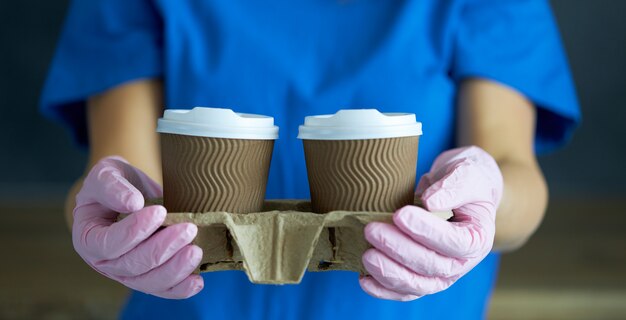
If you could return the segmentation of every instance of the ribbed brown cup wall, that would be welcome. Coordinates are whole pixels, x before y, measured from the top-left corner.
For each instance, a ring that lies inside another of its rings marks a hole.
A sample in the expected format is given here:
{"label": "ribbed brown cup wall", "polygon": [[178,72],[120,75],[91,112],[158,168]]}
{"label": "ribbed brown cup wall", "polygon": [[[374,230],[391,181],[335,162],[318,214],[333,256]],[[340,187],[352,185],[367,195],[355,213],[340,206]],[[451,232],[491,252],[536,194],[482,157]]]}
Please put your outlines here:
{"label": "ribbed brown cup wall", "polygon": [[258,212],[262,210],[274,141],[270,140],[255,140],[200,137],[172,134],[161,134],[161,146],[163,173],[164,205],[169,212],[199,212],[222,211],[234,213],[243,213]]}
{"label": "ribbed brown cup wall", "polygon": [[313,212],[324,213],[336,210],[392,212],[406,205],[413,204],[415,183],[418,146],[419,136],[394,138],[355,140],[303,140],[311,195]]}

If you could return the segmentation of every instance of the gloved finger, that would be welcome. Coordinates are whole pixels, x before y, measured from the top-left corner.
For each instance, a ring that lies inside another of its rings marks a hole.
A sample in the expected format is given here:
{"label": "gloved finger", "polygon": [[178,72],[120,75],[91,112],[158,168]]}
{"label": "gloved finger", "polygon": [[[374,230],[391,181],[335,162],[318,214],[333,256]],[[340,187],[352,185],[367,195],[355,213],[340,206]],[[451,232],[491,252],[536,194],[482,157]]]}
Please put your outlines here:
{"label": "gloved finger", "polygon": [[83,182],[83,186],[77,197],[77,206],[95,202],[102,204],[103,206],[116,212],[125,213],[129,213],[137,211],[144,206],[144,197],[142,193],[126,179],[125,175],[126,167],[130,165],[117,158],[109,157],[101,160],[93,167]]}
{"label": "gloved finger", "polygon": [[[485,230],[480,231],[484,224],[476,224],[477,221],[455,222],[446,221],[421,208],[413,206],[405,206],[397,211],[393,216],[394,224],[405,234],[418,243],[445,256],[457,258],[470,258],[478,256],[489,246],[493,239],[488,239],[484,236]],[[480,219],[476,216],[475,220]]]}
{"label": "gloved finger", "polygon": [[422,195],[425,190],[432,185],[435,181],[431,180],[431,175],[427,173],[427,174],[422,175],[420,179],[416,188],[415,193],[416,196],[421,198]]}
{"label": "gloved finger", "polygon": [[204,285],[203,278],[199,275],[192,274],[185,279],[180,283],[173,287],[165,291],[158,293],[153,295],[169,299],[186,299],[197,294],[203,289]]}
{"label": "gloved finger", "polygon": [[402,301],[411,301],[420,298],[419,296],[408,294],[399,293],[388,289],[383,286],[376,280],[370,276],[359,277],[359,283],[362,289],[367,293],[372,296],[376,298],[389,300]]}
{"label": "gloved finger", "polygon": [[83,227],[86,225],[97,225],[108,226],[114,223],[119,215],[118,213],[113,211],[110,209],[105,207],[98,203],[91,203],[87,204],[84,204],[80,206],[76,206],[73,211],[73,225]]}
{"label": "gloved finger", "polygon": [[120,281],[127,286],[140,291],[153,293],[166,291],[168,289],[173,287],[181,282],[191,274],[197,267],[200,263],[202,258],[202,251],[197,245],[188,245],[179,251],[169,260],[162,265],[136,277],[120,277]]}
{"label": "gloved finger", "polygon": [[416,273],[406,268],[376,249],[369,249],[363,255],[362,260],[365,268],[373,278],[377,280],[381,285],[388,289],[399,293],[420,296],[436,293],[441,291],[449,287],[453,283],[453,279],[448,279],[436,277],[427,277]]}
{"label": "gloved finger", "polygon": [[415,194],[421,196],[431,185],[440,180],[449,173],[448,171],[450,167],[454,167],[466,157],[471,157],[483,151],[476,147],[462,147],[460,148],[450,149],[440,154],[434,161],[428,173],[424,174],[420,179]]}
{"label": "gloved finger", "polygon": [[463,271],[463,265],[461,261],[450,257],[444,256],[416,242],[395,226],[390,224],[379,222],[373,222],[366,225],[364,233],[366,240],[376,248],[391,258],[415,272],[427,276],[452,277]]}
{"label": "gloved finger", "polygon": [[138,276],[147,272],[161,265],[170,259],[175,254],[184,247],[193,241],[198,231],[197,226],[191,223],[182,223],[167,227],[153,235],[128,252],[117,259],[101,261],[94,264],[99,270],[113,276],[124,277]]}
{"label": "gloved finger", "polygon": [[126,180],[130,182],[134,186],[141,192],[144,198],[151,199],[164,196],[163,195],[162,187],[155,181],[142,171],[131,165],[124,159],[118,156],[110,156],[112,157],[105,158],[119,168]]}
{"label": "gloved finger", "polygon": [[164,207],[156,205],[144,208],[130,215],[124,219],[108,226],[92,222],[73,228],[73,239],[75,247],[82,248],[81,252],[85,252],[94,260],[109,260],[116,259],[134,248],[140,243],[152,235],[162,224],[166,216],[166,211]]}
{"label": "gloved finger", "polygon": [[471,160],[467,159],[463,159],[451,165],[447,169],[444,176],[436,180],[425,190],[421,193],[421,200],[425,207],[431,211],[442,211],[455,209],[467,203],[484,200],[475,192],[480,191],[475,184],[481,178],[476,176]]}
{"label": "gloved finger", "polygon": [[423,204],[429,211],[443,211],[460,208],[464,205],[472,203],[481,203],[485,206],[489,206],[494,212],[500,202],[503,181],[501,174],[495,160],[487,155],[480,158],[469,157],[453,161],[452,163],[445,167],[445,175],[438,179],[427,188],[420,196]]}
{"label": "gloved finger", "polygon": [[[454,167],[459,165],[464,160],[462,159],[448,160],[447,152],[441,155],[437,158],[437,162],[433,164],[430,171],[422,176],[419,181],[416,189],[415,194],[421,197],[423,193],[436,183],[446,177]],[[441,160],[451,161],[449,163],[445,163]]]}

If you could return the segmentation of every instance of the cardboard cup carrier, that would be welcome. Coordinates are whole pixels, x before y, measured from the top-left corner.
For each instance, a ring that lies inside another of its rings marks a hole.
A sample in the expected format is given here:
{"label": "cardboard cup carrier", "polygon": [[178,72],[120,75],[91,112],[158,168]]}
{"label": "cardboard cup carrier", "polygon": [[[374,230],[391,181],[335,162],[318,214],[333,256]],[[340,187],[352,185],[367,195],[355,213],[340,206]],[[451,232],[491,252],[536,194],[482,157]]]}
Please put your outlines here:
{"label": "cardboard cup carrier", "polygon": [[[192,110],[167,110],[157,129],[161,134],[164,178],[164,204],[168,211],[164,226],[188,221],[197,224],[200,230],[194,242],[204,250],[203,259],[198,271],[244,270],[252,283],[277,284],[298,284],[306,271],[346,270],[365,273],[361,260],[362,253],[370,247],[363,235],[364,225],[372,221],[391,222],[392,211],[404,205],[412,204],[418,139],[422,127],[411,114],[382,114],[375,110],[342,110],[333,115],[307,117],[299,135],[304,142],[312,201],[294,200],[263,201],[272,147],[278,131],[270,117],[241,114],[226,109],[196,108]],[[160,198],[146,203],[161,203]],[[448,218],[450,214],[444,213],[437,216]]]}

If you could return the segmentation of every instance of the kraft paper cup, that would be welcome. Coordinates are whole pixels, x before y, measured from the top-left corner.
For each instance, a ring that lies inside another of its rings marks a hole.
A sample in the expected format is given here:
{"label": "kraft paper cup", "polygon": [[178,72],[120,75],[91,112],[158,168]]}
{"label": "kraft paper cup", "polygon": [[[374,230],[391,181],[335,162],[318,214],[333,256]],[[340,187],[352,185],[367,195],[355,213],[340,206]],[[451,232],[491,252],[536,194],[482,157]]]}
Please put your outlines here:
{"label": "kraft paper cup", "polygon": [[381,113],[374,109],[359,109],[355,110],[341,110],[333,115],[322,115],[306,117],[304,125],[300,125],[298,138],[303,140],[313,212],[324,213],[337,210],[392,212],[406,205],[413,204],[419,137],[422,133],[421,123],[416,121],[414,114],[402,113]]}
{"label": "kraft paper cup", "polygon": [[164,112],[163,118],[159,119],[157,130],[161,135],[161,149],[163,173],[163,202],[168,212],[198,212],[221,211],[236,213],[260,212],[262,208],[274,142],[278,137],[278,129],[275,125],[272,117],[250,114],[236,113],[229,109],[195,107],[190,110],[169,109]]}

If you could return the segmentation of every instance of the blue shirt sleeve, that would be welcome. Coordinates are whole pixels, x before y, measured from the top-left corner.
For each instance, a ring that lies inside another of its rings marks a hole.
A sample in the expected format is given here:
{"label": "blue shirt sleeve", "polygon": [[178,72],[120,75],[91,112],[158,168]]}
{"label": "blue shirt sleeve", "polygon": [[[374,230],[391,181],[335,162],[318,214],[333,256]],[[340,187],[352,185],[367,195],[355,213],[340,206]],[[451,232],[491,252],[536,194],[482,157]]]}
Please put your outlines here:
{"label": "blue shirt sleeve", "polygon": [[85,102],[88,97],[106,90],[122,83],[136,79],[159,77],[162,72],[162,40],[161,23],[157,10],[149,0],[74,0],[71,4],[44,87],[40,102],[40,110],[45,116],[61,122],[70,128],[77,144],[87,145],[87,131]]}
{"label": "blue shirt sleeve", "polygon": [[470,0],[462,11],[460,24],[455,41],[455,51],[451,71],[452,76],[458,81],[468,77],[477,77],[493,80],[513,88],[531,100],[537,108],[537,117],[535,143],[535,151],[540,154],[551,151],[565,144],[580,120],[579,107],[565,54],[560,40],[559,33],[547,1],[543,0]]}

